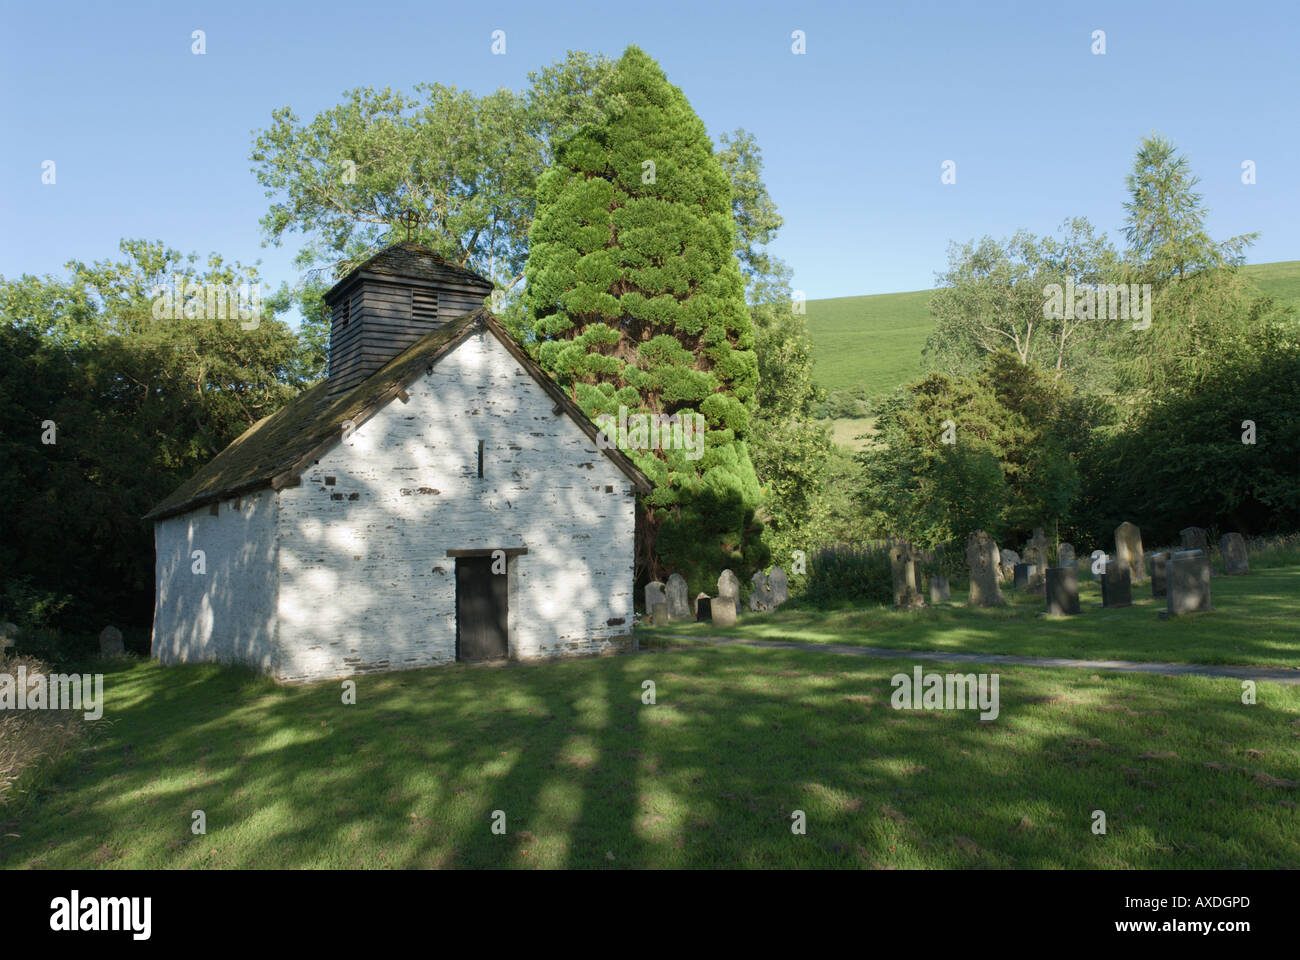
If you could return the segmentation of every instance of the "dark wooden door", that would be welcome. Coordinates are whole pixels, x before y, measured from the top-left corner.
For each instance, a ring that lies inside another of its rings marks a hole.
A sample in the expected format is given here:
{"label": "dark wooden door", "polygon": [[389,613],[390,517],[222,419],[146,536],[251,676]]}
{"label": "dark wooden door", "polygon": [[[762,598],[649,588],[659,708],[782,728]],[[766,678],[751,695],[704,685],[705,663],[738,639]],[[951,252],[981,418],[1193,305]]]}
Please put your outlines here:
{"label": "dark wooden door", "polygon": [[457,659],[464,661],[487,661],[508,658],[508,575],[504,573],[492,573],[492,557],[461,557],[456,559]]}

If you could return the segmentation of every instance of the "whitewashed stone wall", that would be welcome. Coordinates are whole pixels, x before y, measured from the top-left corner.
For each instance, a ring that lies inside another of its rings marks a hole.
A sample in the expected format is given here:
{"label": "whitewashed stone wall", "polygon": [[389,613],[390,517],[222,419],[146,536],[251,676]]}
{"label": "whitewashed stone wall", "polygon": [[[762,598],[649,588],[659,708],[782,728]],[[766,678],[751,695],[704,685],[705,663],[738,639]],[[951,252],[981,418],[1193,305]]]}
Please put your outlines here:
{"label": "whitewashed stone wall", "polygon": [[[200,662],[245,663],[265,672],[273,671],[276,636],[276,495],[267,489],[239,498],[219,502],[216,517],[207,507],[155,523],[156,593],[151,654],[162,663]],[[207,573],[195,574],[193,552],[202,549]]]}
{"label": "whitewashed stone wall", "polygon": [[[527,547],[527,555],[509,557],[509,641],[512,660],[595,652],[627,643],[632,621],[635,500],[630,481],[566,415],[552,413],[553,401],[490,333],[473,335],[408,388],[408,399],[392,401],[304,473],[301,486],[280,490],[277,528],[279,651],[273,674],[286,682],[449,663],[455,659],[455,562],[448,549]],[[484,440],[484,478],[477,477],[478,440]]]}

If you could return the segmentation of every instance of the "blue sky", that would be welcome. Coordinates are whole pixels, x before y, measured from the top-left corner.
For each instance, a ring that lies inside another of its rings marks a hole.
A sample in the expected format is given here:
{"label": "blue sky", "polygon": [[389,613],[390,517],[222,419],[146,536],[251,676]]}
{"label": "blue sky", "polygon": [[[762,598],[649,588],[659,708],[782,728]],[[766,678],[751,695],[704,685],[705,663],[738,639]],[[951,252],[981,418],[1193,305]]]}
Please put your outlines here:
{"label": "blue sky", "polygon": [[[294,281],[295,237],[281,247],[264,247],[259,221],[268,204],[247,160],[253,131],[268,126],[272,109],[289,104],[304,119],[338,102],[343,91],[360,85],[407,90],[424,80],[485,92],[500,86],[523,89],[527,72],[577,49],[616,55],[633,42],[657,58],[715,135],[741,126],[755,132],[764,151],[766,182],[787,222],[774,246],[809,299],[929,288],[952,240],[1054,230],[1066,216],[1085,215],[1118,241],[1126,175],[1139,137],[1156,130],[1175,141],[1201,176],[1214,237],[1260,230],[1250,262],[1300,259],[1300,18],[1294,3],[705,3],[334,3],[8,3],[0,43],[0,225],[0,275],[60,273],[66,260],[115,258],[120,237],[158,238],[175,248],[261,264],[267,282]],[[491,32],[506,30],[507,55],[491,55]],[[206,56],[191,54],[192,30],[206,31]],[[42,161],[56,161],[57,183],[42,185]],[[1257,184],[1241,184],[1242,161],[1256,163]],[[806,31],[806,55],[790,52],[795,29]],[[1105,30],[1106,54],[1092,54],[1092,31]],[[956,163],[956,184],[941,184],[943,161]]]}

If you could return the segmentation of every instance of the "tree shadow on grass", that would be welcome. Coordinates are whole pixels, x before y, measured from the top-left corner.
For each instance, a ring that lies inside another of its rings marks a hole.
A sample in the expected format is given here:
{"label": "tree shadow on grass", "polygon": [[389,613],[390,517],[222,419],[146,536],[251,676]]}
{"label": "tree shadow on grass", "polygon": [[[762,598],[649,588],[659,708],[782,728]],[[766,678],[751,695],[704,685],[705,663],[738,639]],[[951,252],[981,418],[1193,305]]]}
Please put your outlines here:
{"label": "tree shadow on grass", "polygon": [[[1300,826],[1285,770],[1300,768],[1293,734],[1300,709],[1298,692],[1261,684],[1261,704],[1246,708],[1233,681],[1104,676],[1072,671],[1001,670],[1001,715],[987,724],[961,711],[893,711],[889,676],[912,669],[907,661],[861,661],[806,651],[713,648],[496,668],[460,666],[358,677],[356,705],[343,705],[338,683],[284,689],[224,668],[123,665],[109,676],[108,732],[23,821],[0,849],[6,867],[663,867],[1280,867],[1300,861]],[[1091,833],[1093,809],[1108,813],[1108,835]],[[207,835],[190,833],[194,810],[207,814]],[[790,830],[796,809],[808,818],[805,835]],[[644,680],[655,681],[655,704],[641,702]],[[494,810],[505,813],[505,834],[491,832]]]}

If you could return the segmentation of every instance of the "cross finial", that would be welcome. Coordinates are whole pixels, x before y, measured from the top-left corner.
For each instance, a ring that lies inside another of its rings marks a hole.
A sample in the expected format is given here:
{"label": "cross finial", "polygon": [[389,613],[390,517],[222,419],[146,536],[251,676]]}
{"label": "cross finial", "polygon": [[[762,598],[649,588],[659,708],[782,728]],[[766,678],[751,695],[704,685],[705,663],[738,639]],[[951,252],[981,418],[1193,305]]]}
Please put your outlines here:
{"label": "cross finial", "polygon": [[407,208],[398,218],[399,222],[406,228],[406,241],[411,242],[413,232],[417,232],[422,219],[419,213],[413,209]]}

